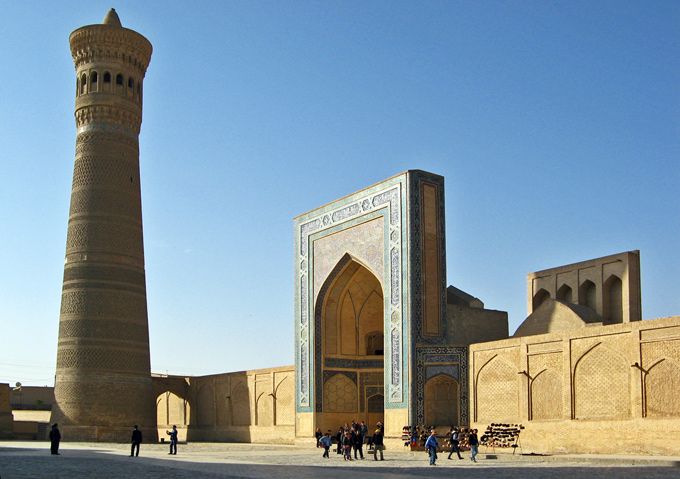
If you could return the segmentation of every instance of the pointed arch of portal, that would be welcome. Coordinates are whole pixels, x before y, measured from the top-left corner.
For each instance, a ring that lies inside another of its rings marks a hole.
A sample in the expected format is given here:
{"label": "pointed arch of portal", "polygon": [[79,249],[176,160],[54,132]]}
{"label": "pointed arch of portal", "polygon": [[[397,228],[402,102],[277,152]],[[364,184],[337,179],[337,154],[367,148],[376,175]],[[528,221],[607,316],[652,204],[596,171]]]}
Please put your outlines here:
{"label": "pointed arch of portal", "polygon": [[[315,351],[319,352],[316,360],[315,374],[316,390],[325,392],[316,398],[316,412],[323,413],[318,419],[318,425],[324,430],[336,428],[337,424],[357,420],[368,420],[365,404],[369,397],[379,394],[384,398],[384,348],[367,347],[381,333],[384,339],[385,311],[385,302],[382,285],[376,274],[367,266],[349,254],[344,254],[325,281],[316,300],[315,309]],[[331,411],[324,405],[329,399],[325,384],[339,373],[353,380],[357,393],[356,413],[346,417],[335,410]]]}

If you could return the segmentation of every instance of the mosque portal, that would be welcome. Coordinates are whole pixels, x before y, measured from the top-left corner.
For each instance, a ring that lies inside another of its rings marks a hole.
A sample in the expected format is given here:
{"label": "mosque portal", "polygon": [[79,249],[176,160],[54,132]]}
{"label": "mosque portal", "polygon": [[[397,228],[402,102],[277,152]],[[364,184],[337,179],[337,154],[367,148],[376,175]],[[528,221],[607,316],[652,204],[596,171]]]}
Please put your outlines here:
{"label": "mosque portal", "polygon": [[[403,173],[296,218],[296,436],[302,438],[311,436],[316,428],[333,431],[346,422],[364,420],[371,429],[379,422],[384,424],[386,437],[399,437],[405,425],[425,423],[425,384],[430,378],[424,361],[429,355],[417,354],[422,346],[440,345],[445,348],[435,352],[443,357],[447,354],[444,219],[444,186],[442,177],[417,170]],[[437,394],[458,404],[459,398],[448,397],[458,391],[458,368],[439,368],[439,372],[447,376],[454,369],[455,388],[436,387]],[[443,402],[432,403],[437,411]],[[459,407],[453,413],[459,418]]]}

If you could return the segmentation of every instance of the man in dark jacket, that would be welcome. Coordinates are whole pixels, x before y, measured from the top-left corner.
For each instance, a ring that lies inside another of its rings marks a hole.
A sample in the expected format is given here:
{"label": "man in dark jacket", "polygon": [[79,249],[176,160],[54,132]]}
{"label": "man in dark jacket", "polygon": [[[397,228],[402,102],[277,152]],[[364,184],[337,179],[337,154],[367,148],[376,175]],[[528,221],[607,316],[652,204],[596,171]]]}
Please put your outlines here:
{"label": "man in dark jacket", "polygon": [[451,430],[450,437],[450,443],[452,448],[450,453],[447,459],[451,459],[452,454],[455,452],[458,456],[459,459],[463,459],[460,453],[459,444],[459,431],[457,427],[455,427]]}
{"label": "man in dark jacket", "polygon": [[479,442],[477,434],[477,429],[472,429],[468,437],[468,443],[471,449],[471,460],[476,463],[476,456],[478,453]]}
{"label": "man in dark jacket", "polygon": [[384,446],[383,437],[382,433],[380,429],[376,429],[372,437],[372,443],[374,448],[373,451],[374,455],[374,459],[377,460],[378,450],[380,453],[380,461],[384,460],[383,454]]}
{"label": "man in dark jacket", "polygon": [[170,451],[169,455],[175,455],[177,454],[178,432],[175,424],[173,426],[171,431],[166,431],[166,434],[170,436]]}
{"label": "man in dark jacket", "polygon": [[[137,456],[139,455],[140,444],[142,443],[142,433],[136,424],[132,433],[132,444],[130,457]],[[134,453],[136,448],[136,454]]]}
{"label": "man in dark jacket", "polygon": [[363,443],[362,436],[361,432],[359,428],[356,428],[352,434],[353,439],[354,459],[358,459],[357,452],[360,454],[361,459],[364,459],[363,450]]}
{"label": "man in dark jacket", "polygon": [[51,455],[59,455],[59,445],[61,437],[60,431],[59,431],[57,422],[52,427],[51,431],[49,433],[49,437],[51,444]]}

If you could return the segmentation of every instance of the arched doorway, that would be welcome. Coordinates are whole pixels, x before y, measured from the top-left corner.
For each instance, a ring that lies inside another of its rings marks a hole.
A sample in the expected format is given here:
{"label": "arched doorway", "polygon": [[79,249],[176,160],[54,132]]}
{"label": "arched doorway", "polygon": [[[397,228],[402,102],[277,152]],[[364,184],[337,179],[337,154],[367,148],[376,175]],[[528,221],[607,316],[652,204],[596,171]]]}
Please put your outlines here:
{"label": "arched doorway", "polygon": [[430,379],[425,386],[425,421],[427,426],[457,426],[460,424],[459,411],[459,386],[458,381],[448,375],[440,374]]}
{"label": "arched doorway", "polygon": [[327,280],[326,285],[317,299],[317,304],[320,309],[321,353],[321,373],[316,381],[322,381],[317,390],[322,391],[321,397],[317,400],[318,426],[325,430],[337,430],[338,426],[351,421],[365,421],[370,428],[384,419],[384,352],[385,348],[384,327],[384,307],[383,288],[376,275],[363,265],[346,255],[338,264]]}
{"label": "arched doorway", "polygon": [[367,399],[367,408],[366,406],[367,414],[366,423],[369,427],[369,435],[371,435],[375,429],[375,425],[379,422],[384,424],[384,401],[385,403],[384,395],[380,394],[376,394]]}

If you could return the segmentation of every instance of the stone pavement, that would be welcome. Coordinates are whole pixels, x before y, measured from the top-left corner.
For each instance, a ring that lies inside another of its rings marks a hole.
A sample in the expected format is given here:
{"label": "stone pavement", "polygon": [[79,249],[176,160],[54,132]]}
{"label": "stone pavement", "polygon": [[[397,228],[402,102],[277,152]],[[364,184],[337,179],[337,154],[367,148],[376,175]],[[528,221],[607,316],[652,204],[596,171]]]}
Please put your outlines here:
{"label": "stone pavement", "polygon": [[167,444],[142,444],[140,457],[129,457],[129,446],[124,444],[80,443],[62,443],[59,456],[49,455],[49,442],[35,442],[0,441],[0,479],[83,478],[108,478],[112,479],[145,478],[186,479],[207,478],[259,479],[263,478],[290,479],[324,478],[329,479],[356,477],[363,479],[393,478],[402,479],[439,477],[484,479],[509,478],[555,479],[580,478],[655,479],[676,478],[680,476],[680,457],[634,458],[623,456],[513,456],[506,454],[488,455],[481,451],[476,464],[471,462],[467,453],[464,460],[446,460],[447,454],[440,454],[436,467],[428,466],[428,456],[423,452],[385,450],[385,462],[375,462],[370,455],[364,460],[345,462],[338,454],[331,454],[330,460],[321,459],[322,450],[314,448],[244,444],[204,443],[179,444],[177,456],[168,456]]}

